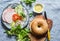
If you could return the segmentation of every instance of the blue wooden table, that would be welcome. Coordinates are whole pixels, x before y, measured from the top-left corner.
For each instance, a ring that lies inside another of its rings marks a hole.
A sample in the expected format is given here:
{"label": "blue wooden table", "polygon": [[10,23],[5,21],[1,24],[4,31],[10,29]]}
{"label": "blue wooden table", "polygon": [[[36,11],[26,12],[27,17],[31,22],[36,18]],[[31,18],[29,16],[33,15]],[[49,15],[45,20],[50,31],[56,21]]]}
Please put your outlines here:
{"label": "blue wooden table", "polygon": [[[48,12],[47,13],[48,18],[52,19],[53,21],[53,27],[51,31],[51,41],[60,41],[60,0],[37,0],[36,2],[44,4],[44,10]],[[3,26],[2,24],[1,26],[1,16],[3,9],[9,5],[9,4],[14,3],[19,3],[20,0],[0,0],[0,41],[16,41],[14,36],[10,38],[9,39],[6,34],[5,32],[4,34],[5,30]],[[28,10],[31,11],[33,9]],[[34,4],[33,3],[33,5],[34,5]]]}

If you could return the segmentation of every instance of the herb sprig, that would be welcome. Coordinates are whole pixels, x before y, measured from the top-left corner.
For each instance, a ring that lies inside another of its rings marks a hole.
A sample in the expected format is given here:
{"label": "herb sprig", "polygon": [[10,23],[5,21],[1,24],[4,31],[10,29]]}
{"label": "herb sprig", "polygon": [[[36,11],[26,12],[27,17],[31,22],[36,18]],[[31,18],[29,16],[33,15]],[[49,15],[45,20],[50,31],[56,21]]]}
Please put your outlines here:
{"label": "herb sprig", "polygon": [[27,5],[31,6],[32,4],[33,3],[37,0],[20,0],[23,2]]}

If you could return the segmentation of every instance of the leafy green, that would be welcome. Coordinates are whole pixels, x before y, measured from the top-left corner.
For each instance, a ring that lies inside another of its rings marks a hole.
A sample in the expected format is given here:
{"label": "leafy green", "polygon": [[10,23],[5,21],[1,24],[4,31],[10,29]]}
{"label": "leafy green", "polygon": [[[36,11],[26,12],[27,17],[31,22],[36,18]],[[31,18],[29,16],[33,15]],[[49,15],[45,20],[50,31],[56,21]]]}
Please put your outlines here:
{"label": "leafy green", "polygon": [[25,12],[20,12],[21,16],[26,17],[24,13]]}
{"label": "leafy green", "polygon": [[30,5],[31,7],[32,3],[33,3],[37,0],[20,0],[25,3],[27,4],[25,5]]}
{"label": "leafy green", "polygon": [[26,28],[23,29],[21,26],[22,25],[19,25],[15,27],[12,27],[10,31],[6,30],[6,32],[7,34],[13,36],[11,35],[15,35],[16,36],[16,40],[19,41],[26,41],[26,40],[30,41],[29,37],[28,36],[28,32],[29,34],[30,30]]}
{"label": "leafy green", "polygon": [[17,14],[18,14],[24,18],[25,16],[24,12],[23,7],[22,5],[19,5],[15,7],[15,12],[17,12]]}
{"label": "leafy green", "polygon": [[32,17],[33,15],[33,13],[30,13],[29,16]]}

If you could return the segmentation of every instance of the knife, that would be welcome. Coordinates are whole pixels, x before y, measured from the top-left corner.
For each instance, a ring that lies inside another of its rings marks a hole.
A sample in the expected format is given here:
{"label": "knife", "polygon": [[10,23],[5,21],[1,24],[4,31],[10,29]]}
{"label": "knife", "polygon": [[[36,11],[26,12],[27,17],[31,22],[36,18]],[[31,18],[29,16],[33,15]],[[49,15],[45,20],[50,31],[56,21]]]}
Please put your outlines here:
{"label": "knife", "polygon": [[[51,39],[50,34],[49,28],[47,34],[48,41],[50,41],[50,37]],[[47,21],[47,15],[45,10],[44,12],[44,16]]]}

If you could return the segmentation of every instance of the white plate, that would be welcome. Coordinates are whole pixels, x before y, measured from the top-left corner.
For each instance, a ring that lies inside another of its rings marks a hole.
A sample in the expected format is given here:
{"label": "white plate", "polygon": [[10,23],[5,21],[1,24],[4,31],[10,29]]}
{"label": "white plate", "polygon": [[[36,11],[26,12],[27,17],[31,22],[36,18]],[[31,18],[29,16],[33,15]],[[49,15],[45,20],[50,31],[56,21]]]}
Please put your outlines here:
{"label": "white plate", "polygon": [[[24,23],[22,27],[24,28],[28,23],[29,19],[29,14],[28,16],[29,13],[27,9],[21,4],[22,5],[24,10],[26,14],[26,21],[25,19]],[[3,10],[4,13],[4,10],[5,10],[9,7],[13,8],[17,6],[18,5],[20,4],[17,3],[13,3],[15,4],[10,4]],[[11,28],[10,24],[7,23],[3,21],[2,22],[8,29],[12,29]],[[3,14],[3,13],[2,12],[2,14]]]}

